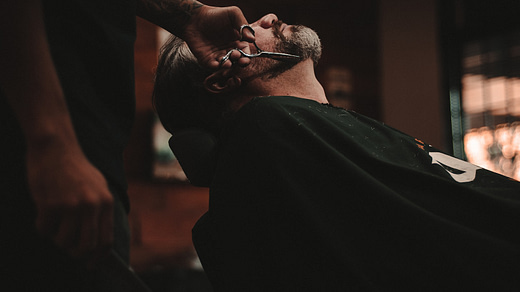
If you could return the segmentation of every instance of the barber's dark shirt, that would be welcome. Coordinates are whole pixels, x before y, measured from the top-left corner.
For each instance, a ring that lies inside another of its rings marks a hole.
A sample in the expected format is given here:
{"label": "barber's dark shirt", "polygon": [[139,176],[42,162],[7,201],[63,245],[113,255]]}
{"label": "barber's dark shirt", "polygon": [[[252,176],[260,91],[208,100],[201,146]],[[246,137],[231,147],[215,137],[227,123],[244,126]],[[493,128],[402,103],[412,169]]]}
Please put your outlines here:
{"label": "barber's dark shirt", "polygon": [[223,135],[216,173],[211,186],[209,211],[199,221],[193,231],[195,245],[205,269],[216,291],[519,291],[520,284],[520,183],[446,155],[421,141],[354,112],[295,97],[265,97],[255,99],[239,110]]}
{"label": "barber's dark shirt", "polygon": [[[64,92],[75,130],[81,146],[87,157],[105,176],[113,192],[128,207],[124,174],[122,152],[126,144],[132,123],[135,109],[133,57],[133,48],[135,37],[135,0],[47,0],[43,1],[46,30],[51,52]],[[0,133],[2,141],[0,156],[2,157],[1,170],[12,177],[7,177],[6,182],[18,180],[25,175],[24,157],[25,147],[21,131],[4,97],[0,93]],[[10,187],[13,191],[18,188]]]}

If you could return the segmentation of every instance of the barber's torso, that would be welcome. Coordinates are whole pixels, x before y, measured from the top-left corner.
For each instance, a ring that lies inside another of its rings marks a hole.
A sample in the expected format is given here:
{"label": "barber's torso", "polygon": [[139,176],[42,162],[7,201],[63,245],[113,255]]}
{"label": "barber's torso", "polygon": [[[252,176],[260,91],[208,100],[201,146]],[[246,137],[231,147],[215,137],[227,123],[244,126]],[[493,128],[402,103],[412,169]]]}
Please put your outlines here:
{"label": "barber's torso", "polygon": [[[57,70],[78,139],[87,157],[104,175],[115,190],[120,190],[121,196],[126,201],[124,193],[126,188],[122,158],[122,153],[128,138],[133,120],[135,108],[133,57],[133,47],[135,39],[135,0],[42,0],[47,36],[53,60]],[[10,153],[2,153],[10,166],[20,163],[24,154],[24,144],[21,132],[4,98],[0,95],[1,108],[0,123],[0,131],[3,136],[3,149]]]}

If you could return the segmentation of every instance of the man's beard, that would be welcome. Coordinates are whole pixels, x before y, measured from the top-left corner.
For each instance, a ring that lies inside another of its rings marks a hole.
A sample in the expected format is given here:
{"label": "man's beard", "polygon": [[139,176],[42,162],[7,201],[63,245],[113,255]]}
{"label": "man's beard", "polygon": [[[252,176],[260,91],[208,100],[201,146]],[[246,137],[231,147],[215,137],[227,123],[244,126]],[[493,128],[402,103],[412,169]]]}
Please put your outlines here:
{"label": "man's beard", "polygon": [[274,52],[280,52],[300,56],[300,58],[295,60],[291,59],[280,60],[266,59],[259,60],[255,67],[261,72],[265,73],[264,77],[273,78],[290,69],[297,64],[310,58],[316,66],[321,57],[322,49],[321,42],[316,32],[308,27],[300,25],[295,25],[290,27],[292,33],[288,38],[281,33],[280,29],[282,22],[280,21],[275,23],[273,32],[277,40],[277,41],[273,49]]}
{"label": "man's beard", "polygon": [[320,39],[315,31],[305,26],[300,25],[296,25],[291,27],[292,34],[287,38],[280,34],[280,40],[277,45],[277,48],[280,52],[292,54],[300,56],[300,61],[312,59],[316,66],[321,56],[322,48]]}

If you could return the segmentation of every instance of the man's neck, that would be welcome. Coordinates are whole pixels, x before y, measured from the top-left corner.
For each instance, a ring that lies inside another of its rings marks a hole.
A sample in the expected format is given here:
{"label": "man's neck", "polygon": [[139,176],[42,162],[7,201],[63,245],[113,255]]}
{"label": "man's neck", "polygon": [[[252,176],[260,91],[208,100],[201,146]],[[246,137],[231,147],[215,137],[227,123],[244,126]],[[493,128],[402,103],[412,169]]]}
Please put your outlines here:
{"label": "man's neck", "polygon": [[249,99],[260,96],[292,96],[307,99],[314,100],[320,103],[328,103],[323,87],[317,79],[314,72],[314,65],[310,59],[296,65],[292,68],[282,73],[274,78],[267,79],[265,78],[257,78],[251,82],[245,92],[241,92]]}

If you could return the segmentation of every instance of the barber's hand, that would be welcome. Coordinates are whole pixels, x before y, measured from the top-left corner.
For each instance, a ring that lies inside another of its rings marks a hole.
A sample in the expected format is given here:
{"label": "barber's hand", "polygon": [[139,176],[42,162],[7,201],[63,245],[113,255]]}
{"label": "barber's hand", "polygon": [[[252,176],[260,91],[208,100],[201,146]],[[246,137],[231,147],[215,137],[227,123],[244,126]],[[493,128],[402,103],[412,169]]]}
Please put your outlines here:
{"label": "barber's hand", "polygon": [[113,199],[103,175],[86,159],[80,149],[62,149],[51,147],[46,150],[40,150],[35,153],[28,152],[27,158],[29,187],[38,211],[36,226],[43,236],[47,237],[73,257],[85,260],[88,264],[93,259],[108,251],[113,241]]}
{"label": "barber's hand", "polygon": [[250,58],[242,57],[238,51],[234,51],[226,62],[220,65],[220,60],[224,57],[229,50],[238,48],[250,54],[249,43],[254,41],[254,36],[252,32],[247,29],[243,31],[243,36],[240,36],[240,27],[248,23],[239,7],[234,6],[230,7],[216,7],[204,5],[198,10],[197,14],[193,15],[187,24],[183,34],[183,38],[199,61],[202,65],[211,69],[217,69],[220,67],[227,68],[231,67],[234,62],[241,66],[247,66],[250,62]]}

